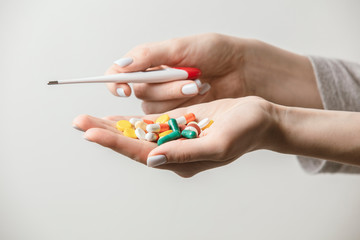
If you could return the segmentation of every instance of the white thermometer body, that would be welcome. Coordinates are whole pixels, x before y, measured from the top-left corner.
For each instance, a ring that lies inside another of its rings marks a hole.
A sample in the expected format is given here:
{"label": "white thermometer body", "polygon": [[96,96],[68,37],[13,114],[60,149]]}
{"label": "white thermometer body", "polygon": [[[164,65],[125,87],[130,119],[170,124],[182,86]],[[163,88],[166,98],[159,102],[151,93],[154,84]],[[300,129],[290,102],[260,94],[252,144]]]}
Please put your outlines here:
{"label": "white thermometer body", "polygon": [[111,75],[94,77],[90,77],[84,78],[53,81],[48,82],[48,85],[66,84],[85,83],[159,83],[172,81],[179,80],[184,80],[189,79],[194,80],[198,78],[201,74],[200,70],[196,68],[189,68],[185,67],[183,68],[167,68],[159,70],[139,72],[122,73]]}

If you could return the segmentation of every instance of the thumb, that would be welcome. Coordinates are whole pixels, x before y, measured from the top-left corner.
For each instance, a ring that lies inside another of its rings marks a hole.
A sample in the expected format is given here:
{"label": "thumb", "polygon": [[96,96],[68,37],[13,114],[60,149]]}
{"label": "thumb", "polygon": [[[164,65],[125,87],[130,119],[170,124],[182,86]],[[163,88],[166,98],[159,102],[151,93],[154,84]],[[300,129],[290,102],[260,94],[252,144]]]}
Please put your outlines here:
{"label": "thumb", "polygon": [[182,139],[165,143],[162,145],[157,147],[150,152],[147,159],[147,166],[152,167],[158,166],[167,163],[183,163],[199,161],[214,161],[216,158],[216,146],[214,146],[213,141],[208,141],[210,140],[206,137],[202,137],[193,139]]}

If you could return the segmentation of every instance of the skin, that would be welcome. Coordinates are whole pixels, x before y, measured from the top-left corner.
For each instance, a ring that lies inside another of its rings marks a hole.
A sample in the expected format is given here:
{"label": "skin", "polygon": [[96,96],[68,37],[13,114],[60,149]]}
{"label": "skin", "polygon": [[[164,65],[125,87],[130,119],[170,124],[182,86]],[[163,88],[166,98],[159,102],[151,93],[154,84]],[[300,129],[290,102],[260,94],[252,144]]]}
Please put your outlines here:
{"label": "skin", "polygon": [[[141,163],[146,164],[148,156],[165,155],[168,163],[155,167],[173,171],[183,177],[190,177],[202,171],[228,164],[246,153],[260,149],[266,149],[282,153],[301,155],[319,158],[346,164],[360,166],[360,112],[324,111],[311,64],[306,57],[283,50],[259,41],[214,34],[204,34],[195,36],[169,40],[163,42],[146,44],[133,49],[124,56],[133,58],[133,63],[125,67],[113,64],[105,74],[113,74],[122,72],[143,71],[149,69],[170,66],[196,67],[202,70],[201,83],[209,83],[212,87],[206,94],[183,95],[180,87],[193,82],[188,80],[157,84],[134,84],[133,89],[136,96],[141,99],[144,112],[151,115],[142,116],[146,119],[156,119],[156,113],[166,112],[174,118],[193,112],[199,120],[209,118],[214,120],[214,124],[195,139],[171,141],[158,147],[153,143],[124,137],[115,127],[116,121],[131,118],[130,116],[113,116],[102,119],[86,115],[81,115],[74,119],[73,126],[85,132],[84,137],[88,140],[112,149]],[[132,92],[128,84],[109,84],[108,88],[115,96],[117,88],[122,87],[128,97]]]}
{"label": "skin", "polygon": [[[185,106],[226,98],[234,98],[254,95],[259,96],[269,101],[283,105],[316,108],[322,108],[320,96],[318,92],[312,67],[307,57],[289,52],[256,40],[237,38],[218,34],[211,33],[169,40],[161,42],[144,44],[136,47],[129,52],[125,56],[133,59],[133,63],[125,67],[120,67],[114,63],[105,74],[114,74],[122,72],[143,71],[150,68],[165,66],[195,67],[201,69],[202,73],[200,79],[202,83],[209,83],[211,87],[210,91],[205,94],[185,95],[181,92],[181,87],[192,82],[188,80],[157,84],[133,84],[133,90],[137,98],[142,100],[142,106],[145,113],[158,113]],[[116,88],[122,88],[128,97],[131,93],[131,88],[126,84],[108,84],[108,88],[117,97]]]}
{"label": "skin", "polygon": [[[273,122],[273,118],[268,114],[272,112],[272,105],[268,102],[262,99],[255,97],[249,97],[237,99],[225,99],[216,101],[209,103],[200,104],[174,110],[167,112],[170,116],[175,118],[191,112],[196,113],[197,119],[203,119],[207,117],[214,120],[214,123],[207,129],[200,134],[199,138],[188,140],[178,140],[165,143],[160,146],[152,142],[142,141],[125,137],[121,132],[116,129],[116,122],[123,119],[127,120],[134,116],[113,116],[102,119],[86,115],[81,115],[74,119],[73,124],[78,129],[85,131],[84,137],[88,140],[112,149],[117,152],[146,165],[148,156],[152,156],[161,154],[166,156],[168,161],[167,164],[156,167],[173,171],[183,177],[190,177],[202,171],[213,168],[225,165],[235,160],[245,153],[258,149],[262,146],[267,145],[265,136],[267,132],[271,132]],[[146,115],[141,118],[154,120],[160,115]],[[217,139],[220,141],[213,141]]]}
{"label": "skin", "polygon": [[[254,96],[234,99],[224,99],[177,109],[167,112],[170,116],[175,118],[191,112],[196,113],[197,119],[200,120],[206,117],[214,120],[214,124],[200,134],[199,138],[193,139],[182,139],[169,142],[159,146],[152,142],[143,141],[123,136],[115,127],[118,120],[129,119],[135,116],[113,116],[102,119],[86,115],[81,115],[74,119],[73,125],[85,132],[84,137],[88,140],[109,148],[141,163],[146,165],[148,156],[165,155],[168,162],[155,168],[170,170],[183,177],[190,177],[205,170],[222,166],[230,163],[246,153],[260,149],[266,149],[282,153],[302,155],[330,160],[342,163],[360,166],[360,124],[360,113],[351,112],[331,111],[290,107],[275,104]],[[143,119],[155,120],[159,115],[145,115]]]}

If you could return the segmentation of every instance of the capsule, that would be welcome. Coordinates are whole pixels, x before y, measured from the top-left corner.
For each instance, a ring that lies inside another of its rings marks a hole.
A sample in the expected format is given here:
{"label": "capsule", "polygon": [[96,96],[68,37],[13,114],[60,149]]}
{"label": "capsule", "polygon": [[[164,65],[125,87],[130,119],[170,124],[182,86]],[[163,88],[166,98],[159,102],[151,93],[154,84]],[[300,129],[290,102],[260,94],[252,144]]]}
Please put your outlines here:
{"label": "capsule", "polygon": [[145,139],[146,140],[152,142],[156,142],[159,138],[158,134],[156,133],[148,132],[147,134],[146,132]]}
{"label": "capsule", "polygon": [[160,116],[155,120],[155,123],[161,124],[159,123],[164,123],[168,122],[168,121],[170,118],[168,114],[164,114]]}
{"label": "capsule", "polygon": [[174,140],[175,140],[181,137],[181,135],[179,131],[174,131],[176,132],[173,132],[165,136],[160,138],[157,143],[159,146],[164,143]]}
{"label": "capsule", "polygon": [[179,126],[180,132],[182,132],[186,127],[186,125],[182,124],[177,125]]}
{"label": "capsule", "polygon": [[141,120],[140,120],[136,122],[134,126],[135,126],[136,130],[138,128],[140,128],[145,131],[146,131],[146,128],[147,124]]}
{"label": "capsule", "polygon": [[173,132],[177,131],[177,132],[181,131],[179,129],[179,127],[177,123],[176,119],[173,119],[173,118],[169,120],[168,123],[168,124]]}
{"label": "capsule", "polygon": [[116,127],[119,131],[123,131],[128,128],[132,128],[132,126],[130,122],[126,120],[121,120],[116,123]]}
{"label": "capsule", "polygon": [[210,119],[209,118],[206,118],[202,120],[198,123],[198,125],[201,129],[204,128],[208,123],[209,125]]}
{"label": "capsule", "polygon": [[192,139],[197,137],[197,135],[195,131],[188,130],[184,130],[181,132],[181,136],[186,137],[184,138]]}
{"label": "capsule", "polygon": [[137,128],[135,131],[135,133],[138,139],[140,140],[144,140],[146,139],[145,136],[146,134],[144,130],[140,128]]}
{"label": "capsule", "polygon": [[172,130],[167,130],[169,131],[165,131],[159,134],[159,138],[163,137],[173,132]]}
{"label": "capsule", "polygon": [[194,114],[192,113],[188,113],[190,114],[187,114],[176,119],[176,120],[179,126],[181,124],[186,124],[192,121],[195,121],[196,118]]}
{"label": "capsule", "polygon": [[190,122],[190,124],[189,122],[184,130],[188,130],[195,131],[197,136],[201,133],[201,129],[200,128],[196,122]]}
{"label": "capsule", "polygon": [[204,127],[201,129],[204,130],[210,127],[214,122],[213,120],[210,120],[208,124]]}
{"label": "capsule", "polygon": [[170,129],[169,125],[166,123],[156,124],[156,123],[154,124],[150,124],[146,126],[146,131],[149,132],[153,132],[157,133],[166,131]]}
{"label": "capsule", "polygon": [[146,119],[143,119],[143,121],[147,124],[154,124],[154,121]]}

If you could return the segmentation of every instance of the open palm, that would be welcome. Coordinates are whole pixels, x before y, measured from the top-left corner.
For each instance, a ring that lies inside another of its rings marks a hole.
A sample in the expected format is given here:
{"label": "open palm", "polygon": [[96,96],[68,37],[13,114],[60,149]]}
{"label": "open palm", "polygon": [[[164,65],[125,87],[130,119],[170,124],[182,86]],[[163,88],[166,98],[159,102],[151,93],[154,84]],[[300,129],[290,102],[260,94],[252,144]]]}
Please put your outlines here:
{"label": "open palm", "polygon": [[[193,139],[181,139],[174,141],[168,142],[160,146],[155,143],[129,138],[122,135],[115,127],[117,120],[129,119],[133,116],[112,116],[101,119],[86,115],[81,115],[74,119],[73,124],[78,128],[85,131],[85,138],[91,141],[112,149],[117,152],[146,165],[148,157],[161,154],[167,157],[167,163],[156,167],[158,168],[171,170],[179,175],[185,177],[189,177],[194,175],[199,172],[224,165],[233,161],[245,153],[260,148],[266,141],[267,133],[273,125],[273,118],[269,115],[271,104],[263,100],[256,97],[249,97],[238,99],[226,99],[173,110],[167,113],[171,117],[177,118],[191,112],[195,113],[197,119],[210,118],[214,120],[214,124],[200,134],[199,138]],[[153,120],[159,115],[146,115],[141,118]]]}

